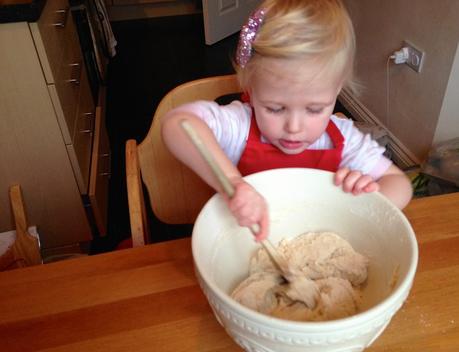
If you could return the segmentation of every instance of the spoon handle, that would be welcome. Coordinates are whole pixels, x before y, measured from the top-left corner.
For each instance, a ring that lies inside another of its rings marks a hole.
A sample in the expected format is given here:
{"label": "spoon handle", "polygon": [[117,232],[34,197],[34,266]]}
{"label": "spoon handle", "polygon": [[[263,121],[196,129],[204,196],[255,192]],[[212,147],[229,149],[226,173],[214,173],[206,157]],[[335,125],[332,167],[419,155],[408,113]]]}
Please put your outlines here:
{"label": "spoon handle", "polygon": [[195,130],[187,120],[183,119],[181,122],[181,126],[188,136],[193,144],[207,163],[212,170],[214,174],[217,178],[224,191],[230,198],[234,195],[235,191],[234,187],[229,180],[215,160]]}

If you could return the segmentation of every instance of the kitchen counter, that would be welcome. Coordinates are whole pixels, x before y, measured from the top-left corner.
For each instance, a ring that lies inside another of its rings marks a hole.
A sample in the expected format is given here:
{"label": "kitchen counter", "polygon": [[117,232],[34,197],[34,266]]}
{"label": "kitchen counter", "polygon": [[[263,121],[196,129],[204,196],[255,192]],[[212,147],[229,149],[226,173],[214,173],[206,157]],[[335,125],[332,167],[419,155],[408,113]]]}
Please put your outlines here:
{"label": "kitchen counter", "polygon": [[[194,275],[190,239],[186,238],[93,256],[75,259],[0,273],[0,338],[1,350],[10,352],[45,351],[52,352],[133,351],[200,351],[241,351],[215,319]],[[427,352],[458,351],[459,344],[459,192],[445,195],[414,199],[404,211],[415,231],[419,246],[419,264],[410,295],[383,333],[366,352],[385,352],[418,351]]]}
{"label": "kitchen counter", "polygon": [[0,0],[0,23],[17,22],[34,22],[38,20],[45,4],[47,0]]}

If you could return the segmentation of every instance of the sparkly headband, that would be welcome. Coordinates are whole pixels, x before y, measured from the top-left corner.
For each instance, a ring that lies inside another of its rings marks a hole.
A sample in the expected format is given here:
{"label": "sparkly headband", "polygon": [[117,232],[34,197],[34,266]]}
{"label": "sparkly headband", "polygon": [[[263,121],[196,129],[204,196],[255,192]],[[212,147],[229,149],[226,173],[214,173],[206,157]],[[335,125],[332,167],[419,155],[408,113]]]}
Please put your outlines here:
{"label": "sparkly headband", "polygon": [[266,11],[262,8],[253,12],[249,18],[247,22],[242,28],[240,32],[240,36],[236,54],[236,62],[240,67],[244,68],[248,62],[252,55],[252,44],[261,25],[263,21]]}

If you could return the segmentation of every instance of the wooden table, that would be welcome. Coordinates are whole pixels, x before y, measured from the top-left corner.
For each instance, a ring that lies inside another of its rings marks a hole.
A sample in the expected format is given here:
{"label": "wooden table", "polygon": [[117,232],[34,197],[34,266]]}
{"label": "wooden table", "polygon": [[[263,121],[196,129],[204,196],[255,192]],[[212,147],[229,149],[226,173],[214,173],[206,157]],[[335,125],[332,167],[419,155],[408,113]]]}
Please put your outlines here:
{"label": "wooden table", "polygon": [[[113,351],[172,351],[240,351],[239,347],[232,341],[216,321],[194,277],[189,238],[147,246],[0,273],[0,350],[5,352],[50,351]],[[419,242],[420,260],[413,288],[407,302],[395,316],[387,329],[368,351],[411,351],[416,352],[459,351],[459,193],[413,200],[405,211],[412,224]]]}

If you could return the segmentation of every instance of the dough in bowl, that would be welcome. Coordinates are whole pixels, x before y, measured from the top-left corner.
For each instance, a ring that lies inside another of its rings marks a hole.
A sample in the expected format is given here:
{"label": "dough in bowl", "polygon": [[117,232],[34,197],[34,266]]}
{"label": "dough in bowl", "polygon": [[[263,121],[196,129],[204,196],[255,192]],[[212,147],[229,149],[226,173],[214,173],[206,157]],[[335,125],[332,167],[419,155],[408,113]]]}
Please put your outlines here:
{"label": "dough in bowl", "polygon": [[298,300],[292,287],[296,282],[287,284],[271,261],[265,250],[261,248],[254,253],[250,263],[249,276],[238,285],[232,293],[232,297],[244,306],[265,314],[289,320],[304,321],[324,321],[338,319],[350,316],[358,312],[361,299],[361,289],[367,278],[368,259],[355,251],[349,243],[337,234],[329,232],[310,232],[289,240],[285,239],[279,243],[278,250],[283,253],[298,281],[302,277],[312,280],[318,292],[316,306],[311,310],[305,303]]}

